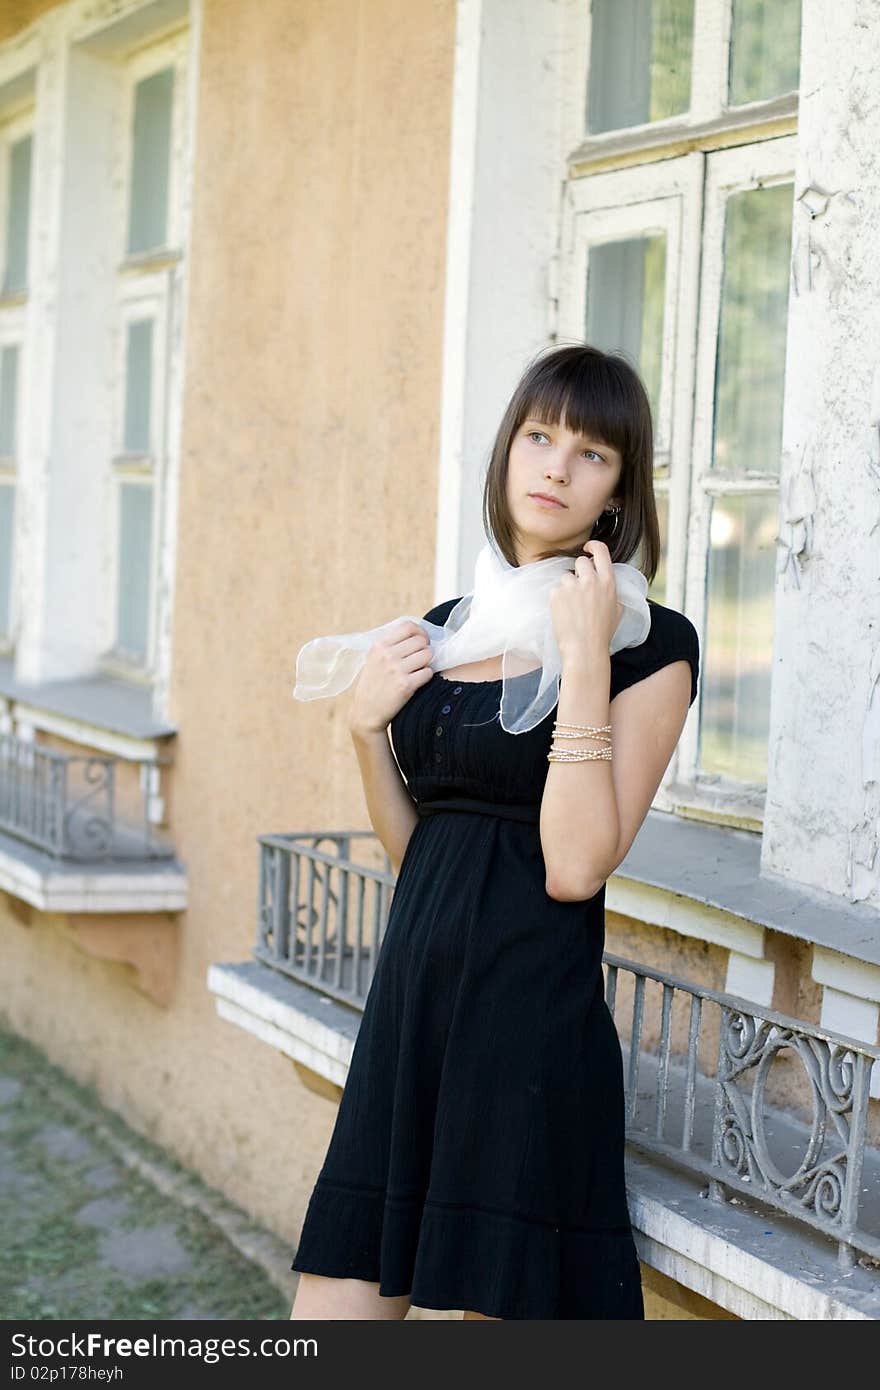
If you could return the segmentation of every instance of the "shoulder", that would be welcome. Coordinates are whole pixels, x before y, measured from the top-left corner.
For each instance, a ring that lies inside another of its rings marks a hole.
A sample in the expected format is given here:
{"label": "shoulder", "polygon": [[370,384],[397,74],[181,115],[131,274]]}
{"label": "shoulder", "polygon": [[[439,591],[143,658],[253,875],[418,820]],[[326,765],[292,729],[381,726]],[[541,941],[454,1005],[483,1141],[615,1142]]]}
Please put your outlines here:
{"label": "shoulder", "polygon": [[611,656],[611,698],[624,689],[674,661],[684,659],[690,664],[692,681],[689,704],[693,704],[697,694],[700,657],[699,639],[695,626],[687,616],[679,611],[648,599],[651,621],[649,633],[642,643],[634,647],[623,648]]}
{"label": "shoulder", "polygon": [[442,626],[451,612],[462,596],[446,600],[435,606],[422,615],[422,620],[434,623],[439,626]]}

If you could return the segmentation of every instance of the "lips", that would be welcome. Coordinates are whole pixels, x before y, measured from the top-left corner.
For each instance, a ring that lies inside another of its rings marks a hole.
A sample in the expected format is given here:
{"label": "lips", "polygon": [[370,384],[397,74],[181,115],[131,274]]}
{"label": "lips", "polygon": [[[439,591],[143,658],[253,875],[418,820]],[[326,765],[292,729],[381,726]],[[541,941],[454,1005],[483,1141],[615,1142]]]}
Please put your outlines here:
{"label": "lips", "polygon": [[529,494],[532,498],[543,501],[555,505],[560,508],[564,508],[566,504],[552,495],[538,492]]}

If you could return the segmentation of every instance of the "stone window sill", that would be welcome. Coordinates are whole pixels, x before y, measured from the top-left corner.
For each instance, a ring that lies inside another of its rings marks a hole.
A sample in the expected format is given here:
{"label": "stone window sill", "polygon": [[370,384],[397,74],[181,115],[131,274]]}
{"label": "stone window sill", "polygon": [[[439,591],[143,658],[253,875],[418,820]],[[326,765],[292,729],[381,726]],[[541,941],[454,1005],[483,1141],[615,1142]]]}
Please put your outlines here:
{"label": "stone window sill", "polygon": [[110,754],[137,759],[159,759],[166,740],[176,735],[177,728],[153,717],[153,692],[151,686],[138,684],[100,673],[66,680],[28,683],[16,679],[13,658],[0,658],[0,704],[4,704],[7,718]]}
{"label": "stone window sill", "polygon": [[188,877],[184,866],[176,859],[92,862],[65,861],[0,831],[0,890],[43,912],[98,914],[180,912],[186,909],[188,901]]}
{"label": "stone window sill", "polygon": [[[672,927],[723,945],[735,946],[729,933],[741,931],[747,943],[755,929],[768,928],[806,942],[825,947],[872,966],[880,966],[880,914],[874,908],[846,902],[838,896],[760,872],[761,837],[751,832],[704,824],[652,809],[623,861],[607,882],[606,907],[654,924]],[[704,930],[689,932],[688,917]],[[682,920],[683,899],[688,900]]]}

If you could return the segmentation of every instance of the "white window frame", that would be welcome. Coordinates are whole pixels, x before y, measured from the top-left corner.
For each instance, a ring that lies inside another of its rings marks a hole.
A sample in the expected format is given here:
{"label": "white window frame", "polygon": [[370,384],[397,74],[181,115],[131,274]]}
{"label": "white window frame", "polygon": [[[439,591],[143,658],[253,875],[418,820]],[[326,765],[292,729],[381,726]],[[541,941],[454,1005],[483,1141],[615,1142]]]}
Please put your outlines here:
{"label": "white window frame", "polygon": [[[723,273],[723,243],[727,203],[731,196],[763,186],[791,183],[793,204],[797,138],[791,136],[707,154],[697,347],[687,555],[686,609],[700,632],[705,632],[707,612],[706,588],[712,498],[737,495],[769,495],[775,497],[778,517],[780,482],[779,470],[731,478],[725,471],[711,469],[715,406],[714,391]],[[762,822],[767,790],[720,776],[697,772],[698,720],[690,717],[680,740],[677,761],[680,783],[670,794],[734,817],[756,817]]]}
{"label": "white window frame", "polygon": [[[19,510],[19,463],[22,447],[25,383],[27,379],[27,310],[30,290],[26,289],[0,297],[0,349],[15,346],[18,350],[18,367],[15,436],[18,449],[14,457],[0,456],[0,475],[5,486],[14,488],[14,516]],[[30,101],[27,108],[0,122],[0,286],[5,279],[6,261],[5,235],[8,211],[10,155],[11,146],[28,135],[35,141],[35,109]],[[14,654],[19,612],[18,553],[19,525],[13,527],[12,552],[9,558],[9,628],[6,634],[0,632],[0,655],[10,656]],[[28,282],[31,278],[33,263],[32,247],[28,249]],[[32,215],[29,219],[29,233],[32,240],[34,220]],[[29,191],[33,208],[33,182]]]}
{"label": "white window frame", "polygon": [[695,0],[690,109],[674,117],[595,134],[585,133],[585,100],[589,73],[591,41],[591,0],[564,0],[562,122],[562,155],[571,176],[599,160],[619,162],[634,155],[639,162],[668,154],[668,146],[682,148],[681,141],[699,139],[719,145],[765,138],[775,122],[781,122],[780,134],[786,128],[786,119],[797,113],[798,91],[732,107],[727,102],[733,0]]}
{"label": "white window frame", "polygon": [[[35,141],[35,114],[32,104],[27,111],[18,113],[7,120],[0,119],[0,287],[5,282],[6,268],[6,232],[9,196],[10,153],[13,145],[29,135]],[[0,312],[5,316],[12,308],[27,301],[27,289],[0,297]],[[31,277],[33,260],[29,246],[28,265],[28,279]],[[31,215],[29,222],[29,232],[32,237],[33,219]],[[31,187],[31,205],[33,205],[33,187]]]}
{"label": "white window frame", "polygon": [[[657,495],[668,495],[666,604],[687,612],[705,643],[706,585],[711,498],[720,494],[779,493],[779,474],[732,480],[710,468],[714,415],[714,381],[720,309],[726,201],[732,194],[762,185],[794,181],[797,135],[791,131],[798,93],[736,107],[726,106],[732,0],[695,0],[691,109],[673,118],[593,135],[585,134],[587,84],[590,59],[590,0],[568,0],[563,25],[560,167],[564,173],[556,306],[556,341],[584,341],[587,261],[589,246],[664,230],[667,242],[662,385],[656,427],[655,479]],[[767,788],[699,772],[697,764],[700,700],[692,706],[681,738],[653,803],[658,808],[761,830]]]}
{"label": "white window frame", "polygon": [[[102,587],[104,606],[99,618],[100,666],[105,672],[152,682],[157,676],[158,602],[164,501],[169,449],[169,375],[172,370],[171,320],[183,273],[185,166],[188,131],[187,76],[190,32],[188,27],[160,41],[153,41],[136,52],[125,62],[114,184],[123,191],[117,202],[116,244],[119,248],[114,335],[113,417],[115,446],[107,481],[104,531],[107,581]],[[132,254],[126,250],[131,189],[132,138],[135,89],[137,82],[171,65],[174,70],[166,246]],[[118,642],[119,532],[120,484],[131,481],[152,487],[150,586],[146,659],[140,662],[121,649]],[[153,319],[150,442],[149,454],[132,456],[124,448],[127,328],[130,322],[147,317]]]}

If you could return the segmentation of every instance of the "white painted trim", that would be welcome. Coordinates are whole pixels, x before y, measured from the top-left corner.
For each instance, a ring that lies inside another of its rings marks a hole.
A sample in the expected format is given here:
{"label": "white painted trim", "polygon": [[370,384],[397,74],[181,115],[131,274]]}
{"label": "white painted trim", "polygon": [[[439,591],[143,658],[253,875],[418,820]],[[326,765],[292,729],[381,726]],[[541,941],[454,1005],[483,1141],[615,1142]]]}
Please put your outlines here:
{"label": "white painted trim", "polygon": [[480,48],[483,0],[457,0],[450,149],[444,307],[434,598],[435,604],[457,594],[459,565],[461,490],[467,359],[461,348],[466,341],[474,209],[476,150],[478,125]]}
{"label": "white painted trim", "polygon": [[[818,945],[813,947],[812,976],[818,982],[862,999],[880,1003],[880,967],[859,961],[842,953]],[[880,931],[880,917],[878,917],[878,931]]]}
{"label": "white painted trim", "polygon": [[[190,31],[186,30],[138,49],[125,65],[118,113],[114,185],[118,191],[114,204],[116,259],[114,346],[112,397],[114,461],[109,470],[105,492],[104,527],[107,581],[102,587],[102,607],[98,637],[99,665],[107,671],[128,666],[152,678],[155,672],[157,640],[161,617],[163,554],[167,541],[160,523],[165,513],[164,484],[167,473],[166,453],[173,440],[167,425],[172,396],[183,397],[182,356],[175,354],[172,336],[173,306],[184,272],[182,208],[189,209],[190,199],[185,189],[192,175],[189,142],[192,132],[188,112]],[[169,156],[167,224],[164,248],[171,258],[158,269],[149,261],[141,268],[128,259],[127,243],[133,147],[132,136],[135,90],[138,82],[168,67],[174,71]],[[152,487],[146,651],[142,659],[119,651],[118,610],[119,572],[122,563],[119,530],[120,489],[125,481]],[[117,461],[123,452],[127,378],[126,373],[127,325],[144,317],[152,322],[149,444],[148,459],[136,467]]]}
{"label": "white painted trim", "polygon": [[685,937],[691,937],[726,948],[756,960],[764,959],[764,927],[746,919],[671,891],[651,886],[614,874],[606,881],[605,900],[606,911],[611,911],[652,926],[668,928]]}
{"label": "white painted trim", "polygon": [[[875,1046],[878,1042],[878,1031],[880,1027],[880,1004],[824,984],[819,1025],[829,1030]],[[871,1068],[869,1093],[872,1098],[880,1099],[880,1065],[875,1061]]]}
{"label": "white painted trim", "polygon": [[[31,730],[36,729],[55,734],[71,741],[113,756],[135,761],[155,760],[162,756],[167,746],[167,738],[141,739],[120,733],[67,716],[51,712],[23,701],[13,700],[7,706],[13,720],[26,724]],[[19,728],[18,735],[25,736]]]}
{"label": "white painted trim", "polygon": [[555,0],[458,0],[451,140],[438,509],[434,597],[438,601],[470,590],[474,560],[485,539],[481,511],[483,485],[492,444],[512,389],[535,353],[548,345],[562,180],[558,156],[562,87],[562,12]]}
{"label": "white painted trim", "polygon": [[757,960],[753,957],[730,951],[724,988],[724,992],[746,1000],[758,1006],[772,1007],[773,992],[775,976],[775,965],[773,961]]}

